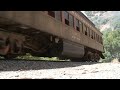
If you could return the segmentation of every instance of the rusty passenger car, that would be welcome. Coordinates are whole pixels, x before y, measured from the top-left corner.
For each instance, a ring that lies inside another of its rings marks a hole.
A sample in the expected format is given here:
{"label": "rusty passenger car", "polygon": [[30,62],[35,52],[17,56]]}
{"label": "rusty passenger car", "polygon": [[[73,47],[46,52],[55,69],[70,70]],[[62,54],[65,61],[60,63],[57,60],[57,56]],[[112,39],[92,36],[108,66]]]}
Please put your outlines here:
{"label": "rusty passenger car", "polygon": [[53,57],[58,57],[64,59],[68,58],[74,61],[79,60],[97,61],[101,58],[105,58],[104,57],[102,53],[104,52],[103,45],[102,34],[95,26],[82,12],[78,11],[0,11],[0,55],[5,57],[6,58],[13,58],[19,55],[23,55],[27,53],[29,53],[34,56]]}

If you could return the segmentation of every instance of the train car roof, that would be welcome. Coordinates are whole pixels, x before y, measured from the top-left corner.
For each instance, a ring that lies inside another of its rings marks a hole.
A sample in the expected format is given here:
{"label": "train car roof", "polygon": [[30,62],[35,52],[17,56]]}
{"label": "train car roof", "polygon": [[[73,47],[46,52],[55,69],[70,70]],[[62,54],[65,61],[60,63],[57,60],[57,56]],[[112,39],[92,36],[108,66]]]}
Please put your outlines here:
{"label": "train car roof", "polygon": [[95,25],[92,21],[91,23],[91,20],[87,19],[89,18],[87,17],[80,11],[76,11],[77,13],[85,19],[95,27]]}
{"label": "train car roof", "polygon": [[81,11],[76,11],[77,13],[90,23],[93,27],[99,31],[98,28],[96,28],[94,23],[89,19],[88,20],[88,16],[87,18]]}

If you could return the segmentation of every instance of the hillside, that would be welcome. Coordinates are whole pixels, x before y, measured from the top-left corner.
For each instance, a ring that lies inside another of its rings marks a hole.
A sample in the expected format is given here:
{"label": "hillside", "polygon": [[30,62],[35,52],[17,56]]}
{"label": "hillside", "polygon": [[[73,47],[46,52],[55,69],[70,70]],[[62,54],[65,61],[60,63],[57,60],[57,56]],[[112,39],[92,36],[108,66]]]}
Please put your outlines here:
{"label": "hillside", "polygon": [[98,28],[102,31],[107,30],[119,30],[120,28],[120,11],[83,11],[83,12],[96,26]]}

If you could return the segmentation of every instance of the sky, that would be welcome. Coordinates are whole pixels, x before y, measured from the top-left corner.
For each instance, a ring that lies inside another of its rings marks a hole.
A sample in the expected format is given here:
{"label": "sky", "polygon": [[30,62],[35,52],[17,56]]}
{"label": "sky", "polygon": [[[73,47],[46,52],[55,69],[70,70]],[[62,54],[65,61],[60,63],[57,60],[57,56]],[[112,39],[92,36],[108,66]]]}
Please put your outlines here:
{"label": "sky", "polygon": [[86,17],[87,15],[83,12],[85,11],[81,11]]}

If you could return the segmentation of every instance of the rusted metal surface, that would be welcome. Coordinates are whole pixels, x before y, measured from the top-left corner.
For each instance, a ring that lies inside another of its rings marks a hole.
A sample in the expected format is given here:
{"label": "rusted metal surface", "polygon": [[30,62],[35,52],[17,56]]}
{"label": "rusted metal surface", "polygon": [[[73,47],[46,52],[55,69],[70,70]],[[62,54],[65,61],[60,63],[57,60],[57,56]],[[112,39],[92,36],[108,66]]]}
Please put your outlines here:
{"label": "rusted metal surface", "polygon": [[[53,35],[57,36],[64,39],[69,40],[76,43],[90,47],[99,51],[103,52],[103,45],[94,40],[90,38],[89,38],[82,33],[75,30],[71,27],[64,24],[60,21],[55,20],[54,18],[48,15],[42,11],[0,11],[0,25],[1,23],[4,24],[13,24],[18,23],[24,25],[28,25],[26,26],[31,27],[41,31],[46,32]],[[101,36],[102,34],[98,31],[96,31],[95,29],[93,30]],[[26,33],[25,29],[24,30]],[[3,19],[4,17],[4,21]]]}
{"label": "rusted metal surface", "polygon": [[73,57],[82,58],[84,55],[85,51],[84,50],[84,46],[79,44],[76,44],[72,42],[64,40],[63,43],[63,50],[62,54],[66,56],[67,56],[71,57],[69,56]]}

